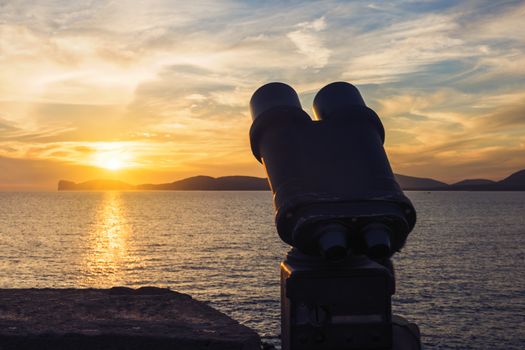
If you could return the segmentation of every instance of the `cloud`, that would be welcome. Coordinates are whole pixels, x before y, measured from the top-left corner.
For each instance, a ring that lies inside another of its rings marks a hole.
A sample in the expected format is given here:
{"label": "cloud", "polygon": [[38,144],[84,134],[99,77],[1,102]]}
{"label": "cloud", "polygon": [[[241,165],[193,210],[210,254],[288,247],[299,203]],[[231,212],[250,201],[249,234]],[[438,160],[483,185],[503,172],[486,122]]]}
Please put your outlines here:
{"label": "cloud", "polygon": [[324,16],[309,22],[305,22],[301,23],[296,26],[298,29],[287,34],[287,36],[296,46],[298,50],[304,56],[304,67],[321,68],[327,64],[330,56],[331,50],[324,47],[320,38],[316,34],[323,30],[327,27]]}
{"label": "cloud", "polygon": [[508,106],[504,106],[483,114],[475,120],[475,125],[478,130],[482,130],[486,133],[500,133],[503,131],[508,135],[515,133],[525,134],[525,105],[522,100],[520,103]]}
{"label": "cloud", "polygon": [[409,74],[423,70],[430,65],[447,60],[467,58],[479,53],[476,47],[465,46],[465,41],[456,35],[458,27],[454,15],[435,15],[431,14],[395,23],[370,33],[354,36],[352,42],[354,47],[359,47],[360,51],[355,51],[350,58],[344,76],[359,84],[395,82]]}
{"label": "cloud", "polygon": [[505,155],[505,151],[514,156],[524,151],[523,144],[523,136],[525,132],[525,109],[522,104],[524,96],[520,93],[493,95],[486,99],[482,92],[466,93],[452,88],[445,88],[431,91],[421,91],[406,89],[401,95],[398,90],[381,89],[375,93],[381,95],[373,102],[386,127],[386,146],[395,170],[401,173],[432,177],[451,182],[458,181],[469,176],[484,176],[497,179],[524,167],[523,157],[510,158]]}

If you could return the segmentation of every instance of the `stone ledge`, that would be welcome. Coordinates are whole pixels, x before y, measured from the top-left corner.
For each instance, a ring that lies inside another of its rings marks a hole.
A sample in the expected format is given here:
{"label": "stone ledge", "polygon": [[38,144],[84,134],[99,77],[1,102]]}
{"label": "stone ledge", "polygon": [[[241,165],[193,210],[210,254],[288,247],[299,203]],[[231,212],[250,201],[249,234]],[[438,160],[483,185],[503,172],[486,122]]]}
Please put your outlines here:
{"label": "stone ledge", "polygon": [[136,289],[121,287],[108,289],[0,289],[0,350],[9,349],[78,349],[82,350],[95,349],[111,350],[116,349],[164,349],[253,350],[261,348],[260,339],[257,333],[209,306],[193,299],[188,295],[161,288],[147,287]]}

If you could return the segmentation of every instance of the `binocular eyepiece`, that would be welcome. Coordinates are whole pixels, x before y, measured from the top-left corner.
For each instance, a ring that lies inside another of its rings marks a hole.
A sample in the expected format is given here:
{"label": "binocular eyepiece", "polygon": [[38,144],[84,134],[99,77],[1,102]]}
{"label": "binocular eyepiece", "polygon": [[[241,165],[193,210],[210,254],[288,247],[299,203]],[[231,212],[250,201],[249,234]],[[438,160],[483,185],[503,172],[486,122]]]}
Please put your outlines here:
{"label": "binocular eyepiece", "polygon": [[396,181],[383,146],[385,135],[383,125],[375,112],[367,107],[357,88],[345,82],[335,82],[324,87],[316,95],[313,102],[314,120],[302,109],[297,93],[288,85],[281,83],[270,83],[259,88],[252,96],[250,106],[253,122],[250,132],[251,149],[254,155],[265,167],[274,197],[277,230],[282,240],[308,255],[322,255],[328,260],[344,259],[349,254],[364,254],[375,259],[387,258],[402,248],[409,233],[415,225],[416,213],[410,201],[404,194]]}

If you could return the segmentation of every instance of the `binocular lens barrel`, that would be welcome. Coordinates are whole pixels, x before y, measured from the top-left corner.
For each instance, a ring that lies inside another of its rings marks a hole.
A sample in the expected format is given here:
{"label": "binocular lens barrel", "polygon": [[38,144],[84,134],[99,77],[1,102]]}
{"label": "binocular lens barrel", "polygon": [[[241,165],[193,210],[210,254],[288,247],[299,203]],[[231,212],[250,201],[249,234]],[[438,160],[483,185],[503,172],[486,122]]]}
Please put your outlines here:
{"label": "binocular lens barrel", "polygon": [[314,99],[313,104],[314,118],[317,120],[328,120],[334,112],[346,108],[353,106],[360,106],[367,107],[358,89],[354,86],[345,82],[334,82],[322,88],[317,94]]}
{"label": "binocular lens barrel", "polygon": [[286,84],[278,82],[274,82],[262,86],[254,93],[250,101],[250,105],[252,120],[254,121],[265,112],[277,107],[282,107],[284,108],[289,107],[302,109],[298,96],[293,88]]}
{"label": "binocular lens barrel", "polygon": [[362,233],[365,241],[367,251],[367,255],[373,258],[381,258],[390,256],[391,252],[391,248],[390,237],[391,231],[386,225],[379,223],[373,223],[366,226],[362,229]]}
{"label": "binocular lens barrel", "polygon": [[322,226],[318,232],[319,236],[319,240],[318,242],[321,255],[327,260],[334,261],[343,259],[347,256],[348,252],[348,246],[347,237],[348,233],[346,227],[337,223],[333,223]]}

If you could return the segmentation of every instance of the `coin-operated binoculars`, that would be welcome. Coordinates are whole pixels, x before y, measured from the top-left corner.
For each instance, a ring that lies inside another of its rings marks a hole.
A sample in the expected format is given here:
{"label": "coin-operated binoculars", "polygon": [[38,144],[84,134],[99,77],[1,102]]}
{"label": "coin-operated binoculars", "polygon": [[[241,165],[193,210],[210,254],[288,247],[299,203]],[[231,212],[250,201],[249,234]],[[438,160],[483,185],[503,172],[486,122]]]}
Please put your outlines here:
{"label": "coin-operated binoculars", "polygon": [[313,103],[315,121],[303,110],[296,92],[288,84],[272,83],[263,86],[255,92],[250,102],[253,124],[250,130],[251,147],[254,155],[265,167],[274,197],[277,230],[282,240],[293,247],[281,265],[282,349],[390,349],[393,345],[393,332],[391,308],[391,296],[395,290],[394,272],[390,257],[403,246],[416,221],[415,209],[397,184],[383,146],[385,135],[381,121],[374,111],[367,107],[356,87],[347,83],[337,82],[326,86],[318,92]]}

